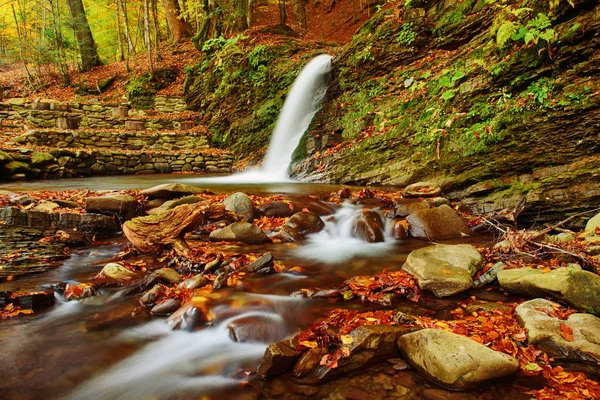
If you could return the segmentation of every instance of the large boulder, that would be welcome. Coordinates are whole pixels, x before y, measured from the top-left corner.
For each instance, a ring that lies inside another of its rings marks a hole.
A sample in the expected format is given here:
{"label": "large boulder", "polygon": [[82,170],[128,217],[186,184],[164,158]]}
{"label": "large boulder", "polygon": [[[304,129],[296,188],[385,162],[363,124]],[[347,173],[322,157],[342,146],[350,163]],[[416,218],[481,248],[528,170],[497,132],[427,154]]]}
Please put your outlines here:
{"label": "large boulder", "polygon": [[600,276],[575,266],[568,266],[555,269],[549,272],[530,268],[524,268],[504,270],[498,273],[498,280],[500,284],[506,291],[531,297],[543,297],[548,296],[558,300],[563,301],[572,306],[596,314],[600,314]]}
{"label": "large boulder", "polygon": [[493,350],[469,338],[452,333],[434,329],[426,329],[401,336],[398,340],[398,346],[407,361],[418,371],[434,382],[446,388],[454,390],[468,390],[490,382],[496,379],[515,373],[519,368],[519,363],[517,359],[508,355]]}
{"label": "large boulder", "polygon": [[356,219],[354,222],[352,232],[353,236],[369,243],[382,242],[384,241],[383,227],[383,223],[380,217],[376,212],[368,210],[363,210],[361,214]]}
{"label": "large boulder", "polygon": [[473,285],[472,277],[477,271],[483,262],[483,258],[476,248],[468,244],[452,245],[439,244],[412,251],[408,256],[406,261],[401,269],[415,276],[421,289],[431,291],[435,296],[440,297],[450,296],[468,289]]}
{"label": "large boulder", "polygon": [[166,183],[168,184],[163,184],[146,189],[142,191],[142,194],[146,196],[150,199],[161,198],[174,199],[183,196],[199,194],[205,194],[209,192],[205,189],[199,188],[194,186],[178,183]]}
{"label": "large boulder", "polygon": [[226,210],[234,213],[243,217],[246,222],[251,222],[254,217],[254,206],[252,201],[249,196],[241,192],[237,192],[232,194],[223,200],[223,204]]}
{"label": "large boulder", "polygon": [[518,320],[528,333],[528,344],[537,346],[556,359],[565,359],[587,361],[595,363],[600,362],[600,319],[592,315],[584,313],[571,314],[566,320],[562,320],[557,317],[555,311],[560,305],[545,299],[535,299],[520,304],[515,311]]}
{"label": "large boulder", "polygon": [[248,222],[237,222],[220,229],[218,229],[212,232],[209,237],[211,241],[237,241],[252,244],[264,243],[269,240],[265,233],[258,227]]}
{"label": "large boulder", "polygon": [[138,204],[136,197],[129,195],[106,195],[108,196],[92,197],[88,197],[85,202],[86,212],[109,215],[115,215],[124,220],[128,220],[133,218],[136,216]]}
{"label": "large boulder", "polygon": [[462,218],[450,207],[446,205],[435,208],[419,210],[409,215],[407,219],[411,236],[418,238],[426,238],[430,240],[456,238],[470,234],[470,230],[466,225]]}

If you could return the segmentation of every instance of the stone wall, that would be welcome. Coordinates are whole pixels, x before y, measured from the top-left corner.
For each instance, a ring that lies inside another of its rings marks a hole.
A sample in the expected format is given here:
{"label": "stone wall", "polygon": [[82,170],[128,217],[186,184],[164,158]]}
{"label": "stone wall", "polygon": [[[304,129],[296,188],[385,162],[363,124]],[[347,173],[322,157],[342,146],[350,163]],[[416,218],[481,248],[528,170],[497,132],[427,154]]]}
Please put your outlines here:
{"label": "stone wall", "polygon": [[81,150],[56,149],[43,152],[26,149],[0,151],[0,180],[41,179],[64,178],[87,176],[184,172],[230,173],[233,160],[233,156],[229,153],[223,152],[187,150],[171,151],[153,151],[95,150],[91,151]]}
{"label": "stone wall", "polygon": [[154,108],[161,112],[166,112],[170,113],[175,112],[182,112],[188,109],[186,101],[184,97],[177,97],[173,96],[169,97],[160,95],[154,96]]}
{"label": "stone wall", "polygon": [[77,229],[78,231],[87,232],[98,234],[110,234],[119,230],[120,226],[114,218],[109,216],[89,213],[85,214],[67,212],[61,213],[50,213],[41,211],[27,210],[21,210],[15,207],[2,207],[0,210],[0,220],[4,226],[15,227],[28,227],[40,230],[57,229]]}
{"label": "stone wall", "polygon": [[37,145],[64,148],[115,147],[128,150],[152,149],[157,150],[180,150],[185,149],[196,150],[208,148],[208,140],[206,134],[194,132],[181,133],[165,132],[158,133],[154,132],[114,132],[92,131],[66,130],[48,131],[30,130],[20,137],[14,138],[15,142],[26,145]]}

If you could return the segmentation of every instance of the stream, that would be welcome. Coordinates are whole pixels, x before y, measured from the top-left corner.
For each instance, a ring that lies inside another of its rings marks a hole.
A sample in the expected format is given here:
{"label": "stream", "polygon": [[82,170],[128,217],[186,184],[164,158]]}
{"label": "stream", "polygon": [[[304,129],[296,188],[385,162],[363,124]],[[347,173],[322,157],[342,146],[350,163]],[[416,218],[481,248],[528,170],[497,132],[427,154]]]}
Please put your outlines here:
{"label": "stream", "polygon": [[[222,290],[211,311],[216,316],[212,326],[193,333],[170,330],[161,318],[144,317],[113,322],[100,327],[94,327],[95,315],[119,315],[137,306],[138,295],[126,295],[124,288],[105,288],[96,296],[79,301],[57,302],[53,309],[0,322],[1,365],[12,367],[3,374],[0,387],[7,398],[32,399],[46,398],[103,399],[168,398],[185,393],[193,398],[210,392],[216,398],[235,398],[229,388],[239,384],[238,368],[257,369],[267,344],[293,335],[337,306],[324,300],[314,300],[289,297],[291,293],[302,288],[332,286],[356,275],[375,275],[385,270],[394,271],[399,269],[410,251],[429,244],[415,239],[368,244],[351,237],[342,223],[337,226],[328,224],[322,232],[312,235],[305,244],[226,245],[223,250],[257,253],[272,252],[276,260],[288,267],[299,266],[305,272],[298,274],[282,273],[248,279],[243,293],[230,289]],[[2,290],[35,290],[55,282],[87,281],[97,274],[109,258],[118,253],[128,243],[124,237],[116,237],[94,246],[77,249],[55,269],[44,273],[27,275],[1,285]],[[167,182],[193,183],[196,178],[178,175],[138,176],[40,182],[24,182],[0,185],[1,190],[59,190],[63,188],[99,190],[144,188]],[[284,194],[292,199],[327,195],[339,189],[337,185],[282,183],[250,185],[227,185],[207,184],[202,186],[216,193],[242,191],[252,194]],[[396,308],[419,314],[425,306],[438,317],[445,317],[456,306],[456,300],[441,300],[423,305],[405,301]],[[232,340],[228,327],[238,321],[249,324],[259,331],[254,342],[239,343]],[[491,238],[474,237],[454,242],[484,244]],[[343,216],[352,214],[358,206],[343,206],[337,214]],[[166,262],[153,261],[156,267],[165,266]],[[354,304],[349,307],[368,308],[373,306]]]}

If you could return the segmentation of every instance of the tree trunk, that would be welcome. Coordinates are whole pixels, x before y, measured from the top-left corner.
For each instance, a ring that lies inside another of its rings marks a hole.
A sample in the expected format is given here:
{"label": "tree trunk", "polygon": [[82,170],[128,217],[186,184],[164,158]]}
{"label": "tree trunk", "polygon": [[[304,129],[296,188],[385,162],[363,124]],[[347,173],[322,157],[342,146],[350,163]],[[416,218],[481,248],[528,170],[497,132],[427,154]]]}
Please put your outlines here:
{"label": "tree trunk", "polygon": [[295,0],[294,5],[294,12],[297,24],[304,30],[308,29],[307,28],[307,26],[306,5],[305,0]]}
{"label": "tree trunk", "polygon": [[234,4],[236,24],[236,31],[241,32],[248,28],[247,15],[247,0],[234,0]]}
{"label": "tree trunk", "polygon": [[143,0],[143,28],[144,38],[147,49],[149,69],[152,76],[154,71],[153,65],[152,52],[152,47],[150,31],[149,10],[149,0]]}
{"label": "tree trunk", "polygon": [[82,0],[66,0],[73,20],[73,26],[79,47],[82,63],[82,70],[87,71],[102,64],[97,52],[97,48],[90,29],[83,5]]}
{"label": "tree trunk", "polygon": [[247,13],[247,27],[249,28],[253,26],[253,18],[254,14],[253,9],[255,1],[256,0],[248,0]]}
{"label": "tree trunk", "polygon": [[287,16],[286,5],[286,0],[278,0],[279,9],[280,19],[280,25],[286,25]]}
{"label": "tree trunk", "polygon": [[123,25],[125,36],[127,42],[128,50],[128,54],[135,52],[135,48],[130,35],[128,19],[126,7],[125,0],[116,0],[119,11],[121,15],[121,18]]}
{"label": "tree trunk", "polygon": [[166,17],[169,28],[171,32],[172,39],[174,42],[178,42],[186,38],[190,37],[190,30],[186,22],[180,16],[180,10],[179,5],[177,0],[160,0],[165,10]]}
{"label": "tree trunk", "polygon": [[123,43],[123,36],[121,30],[121,25],[120,18],[118,10],[117,10],[116,14],[117,36],[118,44],[118,48],[117,61],[124,61],[125,59],[125,51]]}

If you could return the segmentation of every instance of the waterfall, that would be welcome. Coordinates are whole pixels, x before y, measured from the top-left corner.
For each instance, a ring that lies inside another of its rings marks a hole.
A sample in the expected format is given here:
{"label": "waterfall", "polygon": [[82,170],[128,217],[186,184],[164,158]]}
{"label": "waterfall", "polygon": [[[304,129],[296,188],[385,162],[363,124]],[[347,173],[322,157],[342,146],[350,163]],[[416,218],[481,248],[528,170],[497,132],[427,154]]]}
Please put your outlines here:
{"label": "waterfall", "polygon": [[198,183],[272,183],[289,181],[288,170],[294,151],[297,147],[303,135],[307,130],[314,116],[321,106],[325,97],[328,85],[332,59],[330,55],[323,54],[312,59],[302,70],[292,86],[279,115],[262,167],[224,177],[202,178],[194,181]]}
{"label": "waterfall", "polygon": [[319,55],[310,61],[303,69],[295,81],[285,102],[276,124],[261,171],[265,174],[279,180],[284,180],[288,178],[288,169],[293,153],[310,124],[315,114],[321,106],[327,89],[329,74],[331,70],[331,55]]}

